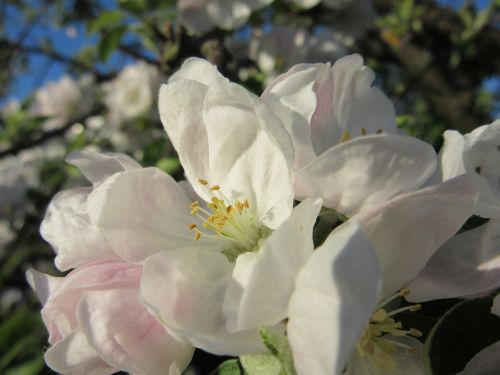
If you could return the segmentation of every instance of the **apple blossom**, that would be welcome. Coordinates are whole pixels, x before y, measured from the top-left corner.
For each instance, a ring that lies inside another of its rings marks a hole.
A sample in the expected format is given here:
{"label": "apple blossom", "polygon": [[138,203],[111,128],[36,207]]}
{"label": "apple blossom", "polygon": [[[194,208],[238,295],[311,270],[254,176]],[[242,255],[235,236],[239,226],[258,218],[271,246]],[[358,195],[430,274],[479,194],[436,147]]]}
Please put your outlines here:
{"label": "apple blossom", "polygon": [[370,86],[375,78],[373,72],[364,65],[360,55],[351,55],[338,60],[332,67],[328,64],[302,64],[294,66],[286,73],[276,78],[266,89],[262,95],[263,100],[270,105],[283,122],[292,136],[295,148],[295,194],[297,199],[318,196],[324,198],[324,205],[349,217],[361,211],[399,194],[411,191],[421,186],[432,174],[436,168],[435,152],[429,144],[412,137],[400,135],[395,123],[395,114],[392,104],[378,88]]}
{"label": "apple blossom", "polygon": [[43,305],[42,318],[49,331],[49,342],[51,346],[45,353],[44,357],[49,367],[63,374],[97,375],[125,371],[135,374],[180,374],[187,366],[193,353],[193,348],[172,338],[164,329],[147,311],[139,299],[139,285],[141,273],[141,267],[114,260],[102,260],[75,269],[65,277],[53,277],[38,272],[32,269],[27,272],[28,281],[37,294]]}
{"label": "apple blossom", "polygon": [[[473,176],[463,176],[441,184],[399,196],[359,214],[333,231],[320,248],[315,251],[297,277],[295,290],[289,303],[287,332],[293,353],[295,365],[299,375],[312,372],[316,374],[338,374],[347,366],[347,373],[358,374],[382,374],[390,370],[396,374],[423,373],[423,364],[421,359],[422,343],[408,336],[418,337],[422,334],[414,328],[403,328],[397,319],[397,314],[404,311],[416,311],[421,306],[412,305],[393,310],[389,309],[391,300],[408,295],[405,285],[416,276],[439,246],[457,231],[473,211],[478,195],[478,189]],[[364,245],[340,247],[335,243],[343,235],[350,241],[358,241],[365,236]],[[364,236],[355,235],[356,221],[361,226]],[[416,354],[408,353],[409,348]]]}
{"label": "apple blossom", "polygon": [[[154,168],[128,170],[115,174],[94,189],[88,200],[90,222],[99,228],[118,256],[130,262],[145,262],[140,294],[150,310],[173,334],[213,353],[238,355],[264,350],[257,331],[262,324],[282,330],[281,321],[286,318],[286,309],[295,274],[313,250],[312,229],[321,205],[318,199],[306,200],[293,209],[292,168],[294,152],[289,136],[280,122],[260,99],[239,86],[224,79],[210,63],[199,59],[189,59],[160,91],[160,114],[170,139],[177,150],[189,184],[175,182],[171,177]],[[264,293],[267,282],[274,282],[275,293]]]}
{"label": "apple blossom", "polygon": [[93,79],[90,75],[84,75],[77,82],[68,76],[64,76],[58,81],[49,83],[44,87],[36,91],[34,99],[30,109],[31,113],[38,116],[43,116],[50,117],[44,123],[45,130],[50,130],[58,127],[69,121],[74,120],[90,112],[94,104],[95,92],[95,85]]}
{"label": "apple blossom", "polygon": [[444,132],[444,144],[440,156],[442,179],[446,180],[465,173],[475,173],[480,176],[481,190],[481,194],[475,214],[482,217],[491,218],[496,218],[500,217],[500,120],[497,120],[490,124],[481,126],[470,133],[463,135],[456,131],[448,130]]}
{"label": "apple blossom", "polygon": [[201,34],[206,32],[217,26],[223,29],[228,30],[239,28],[247,21],[253,11],[257,10],[271,3],[273,0],[201,0],[177,0],[177,7],[180,13],[180,22],[191,32],[197,34]]}
{"label": "apple blossom", "polygon": [[250,42],[248,50],[249,57],[255,60],[260,70],[267,74],[267,78],[274,78],[276,75],[298,63],[312,61],[334,60],[346,54],[345,47],[338,41],[337,36],[328,29],[324,29],[312,34],[305,29],[301,28],[299,29],[287,26],[278,26],[267,32],[259,30],[254,33]]}
{"label": "apple blossom", "polygon": [[156,68],[143,62],[139,62],[126,66],[114,80],[103,84],[104,98],[104,103],[109,111],[109,119],[114,124],[120,124],[146,114],[151,111],[156,95],[157,90],[160,84],[160,76]]}

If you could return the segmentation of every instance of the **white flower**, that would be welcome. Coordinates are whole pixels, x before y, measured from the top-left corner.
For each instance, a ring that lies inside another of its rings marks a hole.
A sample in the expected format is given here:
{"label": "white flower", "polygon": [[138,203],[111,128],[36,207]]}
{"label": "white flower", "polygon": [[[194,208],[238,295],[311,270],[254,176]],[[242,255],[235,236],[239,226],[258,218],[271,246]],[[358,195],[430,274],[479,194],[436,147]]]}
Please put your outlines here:
{"label": "white flower", "polygon": [[71,120],[75,120],[90,112],[95,102],[95,88],[93,78],[86,74],[77,81],[68,76],[63,76],[59,81],[50,83],[36,91],[34,99],[30,111],[34,115],[50,117],[44,124],[44,130],[50,130],[56,128]]}
{"label": "white flower", "polygon": [[[395,374],[423,373],[422,344],[411,336],[418,337],[421,333],[412,327],[404,327],[398,322],[397,313],[405,311],[416,311],[420,306],[412,305],[395,310],[390,309],[389,302],[408,293],[403,287],[417,275],[438,247],[456,232],[473,211],[478,195],[478,189],[473,176],[463,176],[453,180],[400,196],[357,215],[330,234],[322,246],[315,251],[297,277],[296,288],[291,298],[288,312],[289,318],[287,333],[292,348],[295,366],[299,375],[312,373],[320,375],[340,374],[347,364],[348,374],[384,374],[390,370]],[[338,242],[343,236],[345,241],[357,242],[356,246],[341,246]],[[358,221],[367,239],[356,229]]]}
{"label": "white flower", "polygon": [[137,169],[115,174],[95,189],[88,201],[90,221],[101,230],[118,256],[131,262],[144,262],[144,271],[141,287],[142,300],[169,331],[212,353],[237,355],[264,350],[256,329],[263,325],[281,328],[296,273],[313,251],[312,229],[322,202],[316,199],[307,200],[293,209],[292,166],[294,152],[288,133],[260,99],[241,87],[224,79],[210,63],[197,59],[189,59],[160,91],[160,114],[170,139],[177,150],[189,183],[177,183],[169,176],[154,168]]}
{"label": "white flower", "polygon": [[28,271],[27,278],[43,305],[42,316],[49,332],[50,347],[45,354],[46,363],[57,372],[72,374],[109,374],[120,370],[138,374],[178,374],[189,364],[194,348],[187,344],[178,342],[169,335],[139,301],[139,285],[142,272],[142,266],[124,261],[114,250],[99,228],[91,222],[90,214],[104,203],[90,198],[115,175],[141,169],[139,164],[125,154],[95,154],[85,151],[71,154],[67,160],[79,168],[93,186],[66,190],[57,194],[50,203],[41,227],[41,236],[52,245],[57,255],[55,261],[56,267],[63,271],[74,269],[64,278],[51,277],[32,270]]}
{"label": "white flower", "polygon": [[177,0],[177,7],[180,13],[180,21],[191,33],[201,34],[206,32],[217,26],[223,29],[228,30],[239,28],[247,21],[253,11],[257,10],[271,3],[274,0],[181,0]]}
{"label": "white flower", "polygon": [[481,126],[464,136],[457,131],[449,130],[445,131],[444,136],[444,144],[440,156],[442,179],[446,180],[465,173],[475,173],[480,176],[481,194],[475,214],[487,218],[500,218],[500,120],[497,120],[490,124]]}
{"label": "white flower", "polygon": [[154,103],[157,90],[160,84],[160,77],[158,71],[154,67],[142,62],[138,62],[134,64],[126,66],[114,80],[103,85],[104,97],[104,102],[109,111],[110,121],[115,124],[120,124],[126,121],[145,115],[151,111]]}
{"label": "white flower", "polygon": [[259,31],[255,32],[249,46],[249,57],[256,61],[258,66],[269,78],[273,78],[278,74],[298,63],[317,61],[333,61],[342,56],[346,53],[344,46],[337,40],[335,36],[330,30],[326,29],[312,35],[307,30],[294,28],[286,26],[278,26],[267,32],[263,32]]}
{"label": "white flower", "polygon": [[395,122],[395,114],[392,104],[378,88],[371,86],[375,74],[363,64],[362,59],[358,54],[339,59],[332,68],[329,64],[301,64],[293,67],[286,73],[276,78],[266,89],[262,97],[282,120],[292,136],[295,148],[295,189],[296,199],[318,196],[324,198],[324,205],[350,217],[357,213],[402,193],[411,191],[421,186],[436,169],[436,156],[432,146],[415,138],[399,135]]}

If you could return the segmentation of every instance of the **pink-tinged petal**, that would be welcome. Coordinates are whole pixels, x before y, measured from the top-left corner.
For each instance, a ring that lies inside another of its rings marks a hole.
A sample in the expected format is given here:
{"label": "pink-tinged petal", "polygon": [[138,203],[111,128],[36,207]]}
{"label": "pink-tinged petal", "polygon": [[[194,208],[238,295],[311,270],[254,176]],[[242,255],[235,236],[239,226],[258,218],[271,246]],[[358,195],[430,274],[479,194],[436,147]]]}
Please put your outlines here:
{"label": "pink-tinged petal", "polygon": [[129,289],[101,290],[86,292],[78,306],[78,320],[81,329],[91,345],[101,357],[113,366],[127,372],[146,375],[167,374],[171,375],[180,374],[190,362],[194,349],[191,345],[179,342],[172,338],[165,330],[147,311],[141,304],[139,298],[138,284],[135,288]]}
{"label": "pink-tinged petal", "polygon": [[183,249],[164,252],[151,256],[145,261],[143,276],[141,282],[141,298],[150,311],[166,328],[170,332],[180,339],[186,339],[195,346],[212,353],[222,355],[239,355],[265,351],[261,343],[257,330],[239,332],[232,334],[228,332],[225,326],[225,319],[221,310],[227,285],[231,276],[232,266],[224,255],[217,252],[202,251],[194,249]]}
{"label": "pink-tinged petal", "polygon": [[500,340],[482,350],[471,359],[467,364],[463,371],[462,371],[456,375],[492,375],[500,373]]}
{"label": "pink-tinged petal", "polygon": [[320,199],[311,199],[303,202],[294,209],[290,218],[286,221],[264,241],[257,252],[249,252],[241,255],[237,258],[232,277],[227,290],[222,310],[227,319],[227,329],[232,332],[274,325],[287,318],[287,308],[290,297],[293,291],[296,275],[313,252],[312,230],[322,203]]}
{"label": "pink-tinged petal", "polygon": [[429,260],[420,274],[406,286],[411,292],[406,298],[411,301],[423,301],[446,298],[464,297],[476,295],[496,289],[500,286],[500,219],[493,219],[486,223],[468,231],[456,235],[446,242]]}
{"label": "pink-tinged petal", "polygon": [[66,336],[72,332],[78,325],[76,318],[76,308],[83,294],[87,291],[97,289],[130,288],[139,283],[141,271],[140,267],[121,262],[102,262],[79,268],[69,273],[66,277],[62,278],[55,288],[51,292],[41,313],[44,321],[50,333],[49,342],[53,344],[61,338]]}
{"label": "pink-tinged petal", "polygon": [[97,153],[86,151],[80,151],[72,153],[65,158],[67,162],[74,165],[79,168],[82,173],[92,184],[96,185],[112,175],[119,172],[141,168],[140,164],[126,154],[116,153]]}
{"label": "pink-tinged petal", "polygon": [[41,234],[44,239],[51,244],[57,254],[55,261],[56,266],[62,271],[65,271],[87,263],[102,259],[118,258],[118,257],[113,251],[97,226],[90,223],[87,200],[92,190],[91,188],[78,188],[60,192],[54,197],[49,205],[40,229]]}
{"label": "pink-tinged petal", "polygon": [[29,268],[26,273],[26,277],[27,281],[30,286],[35,292],[41,304],[44,305],[49,298],[54,292],[54,291],[62,281],[63,277],[55,277],[48,275],[42,273],[32,268]]}
{"label": "pink-tinged petal", "polygon": [[402,287],[420,273],[428,260],[442,244],[454,234],[471,215],[475,207],[479,192],[475,177],[470,175],[464,175],[437,185],[397,197],[390,201],[354,217],[361,225],[367,236],[376,249],[383,276],[383,296],[388,296]]}
{"label": "pink-tinged petal", "polygon": [[[90,195],[88,202],[92,222],[101,229],[104,235],[115,251],[120,257],[130,262],[142,262],[146,257],[159,251],[186,247],[194,244],[193,234],[188,227],[196,218],[190,215],[189,200],[183,189],[177,184],[173,178],[156,168],[146,168],[117,174],[108,179],[102,184]],[[199,242],[202,246],[209,240],[202,238]]]}
{"label": "pink-tinged petal", "polygon": [[118,371],[99,357],[87,340],[84,334],[80,330],[76,330],[70,334],[47,350],[44,356],[46,362],[49,367],[55,371],[62,374],[81,375],[105,375],[112,374]]}
{"label": "pink-tinged petal", "polygon": [[379,270],[375,253],[370,244],[363,234],[358,225],[351,221],[335,230],[313,254],[299,274],[296,281],[296,287],[289,304],[289,320],[287,326],[288,339],[292,348],[295,367],[299,375],[314,374],[339,374],[343,371],[352,352],[376,305],[379,295]]}
{"label": "pink-tinged petal", "polygon": [[436,166],[436,156],[432,147],[428,144],[415,138],[389,134],[359,137],[334,147],[324,153],[318,158],[296,172],[295,191],[297,199],[320,196],[324,199],[324,205],[348,216],[348,217],[386,201],[397,195],[411,191],[421,186],[434,171]]}
{"label": "pink-tinged petal", "polygon": [[496,315],[500,317],[500,294],[494,298],[493,303],[491,310],[491,313]]}

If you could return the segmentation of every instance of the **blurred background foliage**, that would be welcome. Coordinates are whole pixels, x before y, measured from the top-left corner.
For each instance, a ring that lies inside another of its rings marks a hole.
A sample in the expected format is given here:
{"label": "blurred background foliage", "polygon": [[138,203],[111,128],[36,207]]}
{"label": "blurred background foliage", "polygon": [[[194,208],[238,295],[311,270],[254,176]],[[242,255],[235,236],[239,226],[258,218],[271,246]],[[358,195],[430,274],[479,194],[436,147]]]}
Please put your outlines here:
{"label": "blurred background foliage", "polygon": [[[26,283],[24,273],[29,266],[54,275],[61,275],[53,266],[53,249],[39,236],[39,228],[48,203],[55,193],[66,188],[87,184],[76,169],[64,162],[64,156],[75,150],[86,149],[126,152],[145,166],[155,166],[181,180],[182,171],[174,150],[165,135],[157,113],[155,96],[160,85],[190,56],[201,56],[218,65],[221,72],[259,95],[269,80],[298,62],[331,62],[345,54],[358,52],[376,73],[376,82],[394,103],[401,128],[440,147],[443,129],[457,129],[464,133],[500,115],[500,1],[351,0],[343,2],[356,8],[328,7],[322,3],[309,9],[300,8],[300,1],[277,1],[253,11],[249,19],[234,25],[209,25],[198,31],[183,14],[185,1],[145,0],[3,0],[0,8],[0,374],[25,375],[50,373],[42,361],[47,335],[39,314],[40,305]],[[207,373],[222,360],[197,352],[191,373]],[[436,306],[431,321],[435,323],[450,305]]]}

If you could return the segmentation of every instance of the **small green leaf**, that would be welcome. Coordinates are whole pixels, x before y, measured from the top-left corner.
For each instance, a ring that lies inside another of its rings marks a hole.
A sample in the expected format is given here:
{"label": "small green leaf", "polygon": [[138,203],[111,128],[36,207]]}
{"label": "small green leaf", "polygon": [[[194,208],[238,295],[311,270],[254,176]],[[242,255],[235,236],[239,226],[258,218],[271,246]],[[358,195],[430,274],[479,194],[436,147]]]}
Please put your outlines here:
{"label": "small green leaf", "polygon": [[237,359],[231,359],[226,361],[221,364],[214,370],[209,374],[211,375],[244,375],[244,374]]}
{"label": "small green leaf", "polygon": [[293,361],[292,352],[287,339],[284,334],[278,334],[262,327],[259,331],[262,340],[265,345],[272,354],[281,362],[283,369],[283,375],[295,375],[296,373],[294,368]]}
{"label": "small green leaf", "polygon": [[178,159],[174,157],[169,157],[167,158],[163,158],[158,161],[156,165],[158,168],[169,174],[173,174],[174,173],[179,169],[180,165],[180,163]]}
{"label": "small green leaf", "polygon": [[89,23],[87,28],[89,33],[93,33],[98,32],[111,27],[114,27],[121,22],[124,17],[124,13],[119,10],[112,10],[108,11],[104,11],[94,20]]}
{"label": "small green leaf", "polygon": [[100,42],[98,48],[99,57],[101,61],[105,61],[109,58],[112,53],[118,46],[123,36],[127,31],[127,26],[121,25],[105,33]]}
{"label": "small green leaf", "polygon": [[245,355],[240,357],[240,361],[242,366],[244,370],[245,375],[259,375],[263,374],[270,375],[286,375],[286,372],[284,372],[283,367],[279,359],[273,355],[269,354],[257,354],[255,355]]}
{"label": "small green leaf", "polygon": [[119,6],[131,12],[136,13],[140,13],[144,11],[145,9],[145,1],[143,0],[120,0],[119,2]]}

